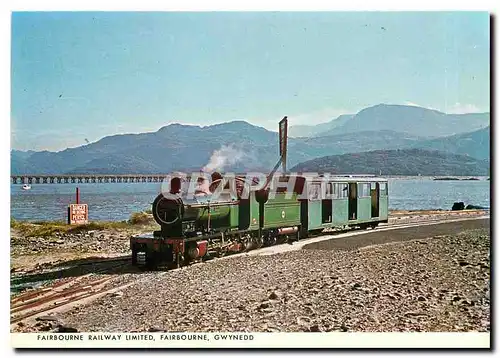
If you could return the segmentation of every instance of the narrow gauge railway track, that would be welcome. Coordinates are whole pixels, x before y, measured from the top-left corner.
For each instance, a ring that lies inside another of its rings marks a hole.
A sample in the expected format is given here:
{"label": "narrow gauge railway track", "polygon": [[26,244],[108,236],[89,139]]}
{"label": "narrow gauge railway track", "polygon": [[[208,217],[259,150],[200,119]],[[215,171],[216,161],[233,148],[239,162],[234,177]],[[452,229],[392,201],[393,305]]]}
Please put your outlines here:
{"label": "narrow gauge railway track", "polygon": [[[130,257],[104,260],[98,261],[112,263],[112,265],[82,276],[74,278],[65,278],[49,286],[26,292],[17,295],[11,299],[11,325],[46,314],[52,311],[64,310],[68,306],[82,301],[95,299],[104,295],[119,291],[141,280],[142,276],[130,282],[119,285],[113,285],[113,278],[117,277],[122,267],[130,265]],[[303,240],[304,244],[323,238],[328,239],[334,238],[336,234],[351,233],[360,235],[376,231],[383,231],[401,228],[442,223],[477,219],[485,216],[484,213],[467,217],[453,216],[424,218],[420,217],[413,221],[406,221],[402,223],[393,221],[370,230],[340,230],[322,233]],[[272,247],[268,246],[253,250],[253,255],[264,254],[266,250]],[[223,258],[248,254],[244,252],[240,252],[220,257]],[[166,274],[172,270],[159,272],[158,275]],[[114,274],[109,272],[117,270]],[[298,249],[304,245],[299,245]]]}
{"label": "narrow gauge railway track", "polygon": [[100,260],[99,263],[105,262],[112,264],[90,273],[74,278],[65,278],[49,286],[26,292],[17,295],[11,299],[11,324],[20,322],[29,318],[34,318],[48,311],[98,295],[114,289],[116,287],[106,290],[105,289],[113,278],[117,277],[117,273],[109,273],[129,264],[130,258],[119,258],[115,259]]}

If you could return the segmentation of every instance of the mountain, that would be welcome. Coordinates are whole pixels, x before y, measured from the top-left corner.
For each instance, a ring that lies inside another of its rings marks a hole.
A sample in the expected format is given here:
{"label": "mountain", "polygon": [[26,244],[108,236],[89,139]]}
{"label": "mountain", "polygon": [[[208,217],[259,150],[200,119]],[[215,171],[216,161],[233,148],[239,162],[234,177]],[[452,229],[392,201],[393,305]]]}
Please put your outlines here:
{"label": "mountain", "polygon": [[397,132],[407,133],[416,136],[431,138],[447,136],[474,131],[489,126],[490,120],[490,113],[447,114],[434,110],[416,106],[380,104],[362,110],[355,115],[334,126],[328,127],[329,123],[335,123],[337,120],[320,125],[322,127],[314,126],[312,130],[305,130],[303,136],[326,136],[366,131],[391,130]]}
{"label": "mountain", "polygon": [[328,134],[333,132],[337,134],[344,133],[372,130],[381,130],[385,129],[412,134],[417,136],[430,137],[437,137],[448,136],[477,130],[485,127],[489,125],[489,113],[467,114],[447,114],[434,110],[413,106],[380,104],[375,106],[364,109],[358,113],[350,120],[343,125],[333,129]]}
{"label": "mountain", "polygon": [[224,145],[229,146],[230,152],[225,154],[230,163],[232,156],[244,156],[240,163],[233,163],[232,167],[242,169],[245,163],[258,163],[259,169],[272,167],[278,159],[278,134],[242,121],[236,121],[205,127],[173,124],[160,128],[157,132],[108,136],[94,143],[74,148],[69,148],[59,152],[42,151],[23,157],[13,152],[11,156],[11,173],[16,174],[24,173],[49,174],[70,173],[75,174],[88,173],[165,173],[176,170],[198,170],[208,163],[213,153]]}
{"label": "mountain", "polygon": [[424,139],[404,133],[400,133],[388,130],[380,131],[364,131],[360,132],[310,138],[300,138],[290,139],[288,144],[289,160],[289,164],[292,166],[302,161],[322,156],[374,150],[381,149],[394,149],[414,146]]}
{"label": "mountain", "polygon": [[428,140],[423,140],[419,141],[412,146],[416,148],[431,149],[453,153],[466,155],[480,159],[490,159],[490,126],[473,132]]}
{"label": "mountain", "polygon": [[312,137],[322,135],[327,135],[326,133],[331,130],[344,124],[350,119],[355,116],[351,114],[345,114],[338,117],[328,122],[315,125],[291,125],[288,130],[289,137]]}
{"label": "mountain", "polygon": [[14,156],[18,158],[25,159],[26,159],[34,153],[36,152],[32,150],[24,151],[16,150],[12,150],[11,152],[11,156]]}
{"label": "mountain", "polygon": [[[28,173],[43,174],[125,173],[135,174],[140,173],[164,173],[177,170],[188,171],[199,170],[210,162],[213,155],[217,156],[215,163],[225,164],[222,169],[236,171],[269,171],[278,159],[278,134],[246,123],[230,123],[205,127],[177,125],[170,125],[152,133],[117,135],[103,138],[98,142],[75,148],[71,148],[58,152],[35,152],[26,158],[12,157],[12,174]],[[300,162],[321,156],[346,153],[354,151],[361,151],[414,146],[421,138],[390,131],[351,133],[343,135],[313,138],[289,138],[287,165],[292,166]]]}
{"label": "mountain", "polygon": [[402,150],[383,150],[322,157],[307,161],[294,166],[290,171],[301,172],[312,172],[338,174],[348,174],[352,173],[369,174],[379,174],[379,170],[384,175],[405,175],[409,176],[424,175],[445,175],[456,176],[479,175],[488,175],[490,166],[488,161],[484,160],[478,160],[467,156],[435,151],[430,151],[419,149],[406,149]]}
{"label": "mountain", "polygon": [[29,171],[29,166],[27,163],[27,159],[34,153],[36,152],[32,151],[26,151],[12,150],[11,153],[11,172],[14,173],[28,173]]}
{"label": "mountain", "polygon": [[[173,171],[188,171],[199,170],[208,164],[215,169],[230,171],[269,171],[278,159],[278,133],[241,121],[234,121],[205,127],[191,125],[171,124],[149,133],[112,135],[90,144],[57,152],[42,151],[34,152],[11,151],[11,174],[117,173],[167,173]],[[419,136],[410,131],[408,126],[394,125],[395,129],[383,127],[389,123],[380,116],[375,116],[373,121],[379,124],[361,126],[360,121],[369,122],[363,110],[352,118],[344,117],[335,119],[345,123],[330,130],[339,133],[314,137],[289,138],[288,151],[288,167],[319,157],[366,151],[415,148],[444,150],[480,158],[488,158],[489,146],[489,130],[484,129],[469,133],[431,139],[429,133],[425,131],[426,135]],[[459,118],[466,118],[472,123],[461,127],[474,127],[489,121],[489,116],[469,114]],[[417,108],[418,113],[432,112],[435,118],[448,118],[448,132],[458,131],[456,121],[439,112],[427,110],[422,111]],[[381,105],[366,109],[367,113],[388,107],[390,112],[395,110],[392,106]],[[409,110],[413,113],[414,107],[402,106],[406,109],[397,108],[395,112]],[[346,131],[344,127],[351,126],[355,122],[357,131]]]}

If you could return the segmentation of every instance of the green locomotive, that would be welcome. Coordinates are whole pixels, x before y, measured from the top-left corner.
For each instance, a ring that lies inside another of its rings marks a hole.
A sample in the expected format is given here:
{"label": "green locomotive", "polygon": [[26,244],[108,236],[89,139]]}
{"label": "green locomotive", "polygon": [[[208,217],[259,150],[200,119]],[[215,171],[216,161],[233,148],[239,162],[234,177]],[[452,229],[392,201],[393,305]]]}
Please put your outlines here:
{"label": "green locomotive", "polygon": [[183,191],[181,177],[173,177],[168,192],[159,194],[153,203],[153,216],[161,229],[150,234],[131,237],[132,264],[153,268],[161,264],[180,266],[189,262],[221,256],[233,252],[241,252],[294,240],[302,239],[327,229],[351,227],[372,228],[388,220],[388,180],[371,176],[313,176],[284,174],[280,176],[273,176],[280,162],[285,170],[286,154],[286,116],[280,124],[280,160],[263,185],[257,181],[239,176],[222,177],[219,173],[212,174],[208,192],[196,193],[192,198],[186,199]]}

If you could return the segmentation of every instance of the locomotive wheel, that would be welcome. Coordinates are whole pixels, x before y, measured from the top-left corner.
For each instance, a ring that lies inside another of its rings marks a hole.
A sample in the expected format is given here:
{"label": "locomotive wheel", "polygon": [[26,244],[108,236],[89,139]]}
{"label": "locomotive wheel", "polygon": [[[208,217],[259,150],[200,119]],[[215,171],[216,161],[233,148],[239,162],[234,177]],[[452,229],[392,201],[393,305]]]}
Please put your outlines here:
{"label": "locomotive wheel", "polygon": [[177,268],[179,268],[183,266],[183,265],[187,263],[182,254],[181,253],[177,253],[176,258],[176,264]]}
{"label": "locomotive wheel", "polygon": [[283,244],[284,242],[288,241],[288,236],[286,235],[281,235],[283,236],[278,236],[276,239],[276,244],[279,245]]}
{"label": "locomotive wheel", "polygon": [[272,236],[273,237],[268,237],[265,241],[265,245],[263,246],[274,246],[277,242],[276,237]]}
{"label": "locomotive wheel", "polygon": [[146,255],[146,268],[150,270],[155,270],[157,267],[158,260],[157,255],[156,253],[148,251]]}

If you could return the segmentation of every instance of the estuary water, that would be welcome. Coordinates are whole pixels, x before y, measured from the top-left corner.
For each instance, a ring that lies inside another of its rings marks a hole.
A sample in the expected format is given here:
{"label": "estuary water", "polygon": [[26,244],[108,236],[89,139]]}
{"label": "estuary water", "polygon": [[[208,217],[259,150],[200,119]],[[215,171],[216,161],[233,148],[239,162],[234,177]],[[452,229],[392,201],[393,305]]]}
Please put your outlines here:
{"label": "estuary water", "polygon": [[[75,202],[75,188],[80,187],[80,202],[89,204],[89,221],[118,221],[127,220],[133,212],[143,211],[151,208],[151,204],[160,190],[161,183],[117,183],[83,184],[32,184],[32,190],[22,190],[22,185],[11,185],[11,217],[18,220],[38,221],[43,220],[66,220],[68,204]],[[461,201],[468,204],[490,207],[490,181],[483,177],[479,177],[480,180],[462,180],[438,181],[428,177],[409,177],[405,178],[389,178],[389,209],[417,210],[424,209],[451,209],[454,202]]]}

